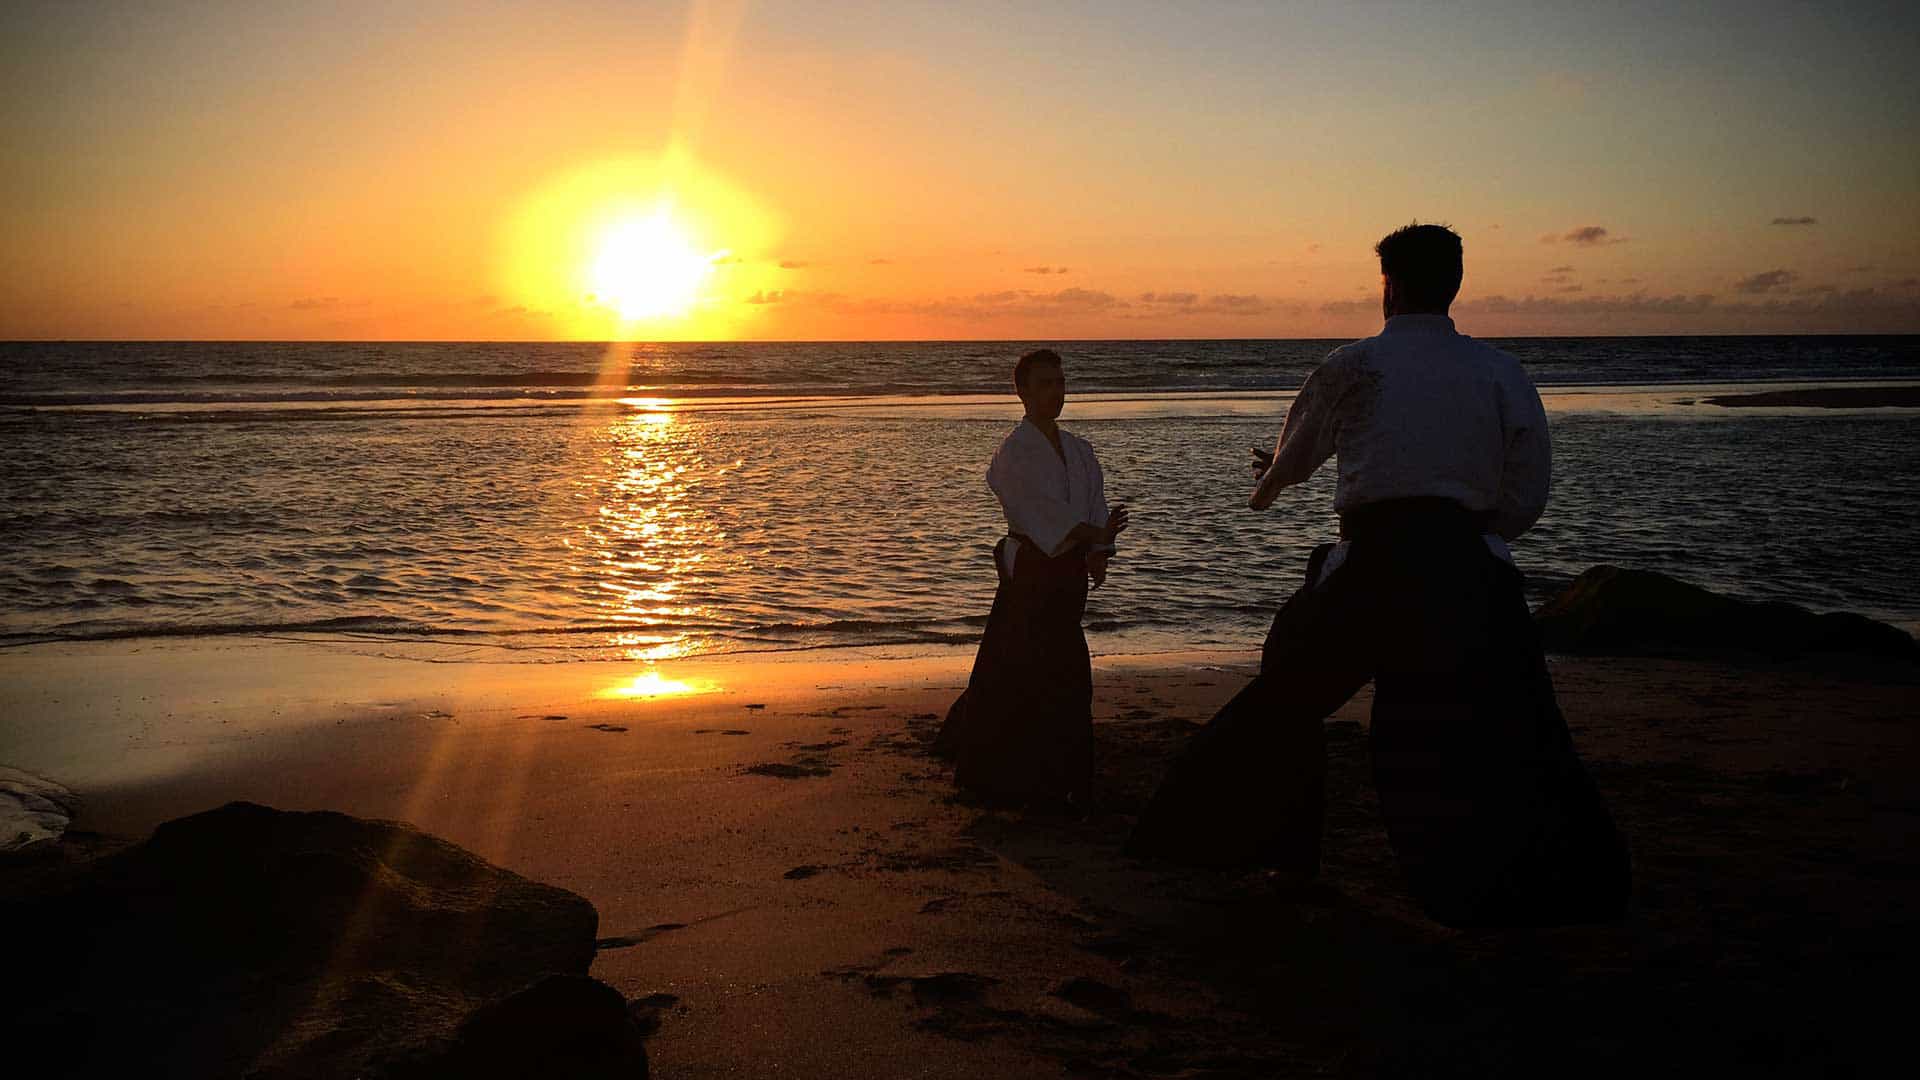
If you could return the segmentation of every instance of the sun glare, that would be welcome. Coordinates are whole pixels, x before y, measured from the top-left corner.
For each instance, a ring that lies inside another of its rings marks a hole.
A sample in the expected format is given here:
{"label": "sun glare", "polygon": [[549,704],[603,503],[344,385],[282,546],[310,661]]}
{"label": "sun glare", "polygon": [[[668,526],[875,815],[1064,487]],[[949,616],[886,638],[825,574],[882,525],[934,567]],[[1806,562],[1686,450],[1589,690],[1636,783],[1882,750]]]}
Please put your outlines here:
{"label": "sun glare", "polygon": [[620,221],[606,230],[587,278],[600,301],[628,320],[652,319],[685,314],[699,297],[700,288],[710,275],[715,260],[727,253],[700,254],[664,210],[645,218]]}
{"label": "sun glare", "polygon": [[780,272],[768,254],[779,233],[779,220],[750,195],[676,149],[655,158],[611,158],[557,174],[532,191],[502,220],[497,278],[504,301],[530,319],[546,322],[555,334],[588,340],[727,338],[761,312],[746,298],[777,285]]}

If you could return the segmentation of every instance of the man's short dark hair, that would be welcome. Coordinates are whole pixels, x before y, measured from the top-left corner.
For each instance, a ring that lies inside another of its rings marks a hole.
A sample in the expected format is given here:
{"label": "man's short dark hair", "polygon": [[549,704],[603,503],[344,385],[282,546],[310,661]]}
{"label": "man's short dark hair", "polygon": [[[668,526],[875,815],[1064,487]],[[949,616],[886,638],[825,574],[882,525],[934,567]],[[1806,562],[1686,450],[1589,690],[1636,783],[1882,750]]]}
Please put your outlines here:
{"label": "man's short dark hair", "polygon": [[1035,364],[1050,364],[1056,366],[1064,366],[1061,357],[1051,349],[1042,348],[1030,351],[1019,358],[1014,368],[1014,379],[1016,387],[1025,388],[1029,371]]}
{"label": "man's short dark hair", "polygon": [[1420,224],[1416,222],[1390,233],[1377,244],[1375,250],[1380,259],[1382,274],[1394,282],[1398,294],[1408,307],[1445,310],[1457,296],[1463,277],[1463,245],[1459,235],[1446,226],[1437,224]]}

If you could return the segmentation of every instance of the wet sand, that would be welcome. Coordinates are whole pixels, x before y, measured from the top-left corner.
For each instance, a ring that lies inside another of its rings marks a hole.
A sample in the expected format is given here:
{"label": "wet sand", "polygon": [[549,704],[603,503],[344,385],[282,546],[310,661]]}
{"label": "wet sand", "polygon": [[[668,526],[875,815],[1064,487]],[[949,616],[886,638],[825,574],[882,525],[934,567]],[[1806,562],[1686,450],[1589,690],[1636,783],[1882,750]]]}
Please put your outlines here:
{"label": "wet sand", "polygon": [[1800,1075],[1868,1068],[1904,1040],[1904,996],[1879,992],[1912,970],[1920,911],[1920,852],[1911,840],[1920,808],[1920,685],[1909,672],[1743,668],[1665,660],[1558,660],[1555,676],[1576,739],[1631,842],[1637,867],[1633,913],[1619,926],[1463,934],[1428,922],[1406,897],[1373,804],[1364,748],[1365,692],[1332,720],[1328,857],[1322,880],[1302,892],[1258,872],[1218,874],[1125,859],[1117,849],[1171,752],[1251,674],[1252,654],[1104,658],[1095,664],[1099,811],[1082,823],[984,810],[958,794],[924,746],[966,674],[962,651],[895,659],[873,654],[680,664],[655,672],[617,664],[502,665],[373,658],[324,645],[257,642],[234,646],[56,646],[0,653],[0,761],[66,783],[83,800],[75,830],[134,838],[161,821],[235,799],[409,821],[517,872],[580,892],[598,907],[602,948],[593,973],[631,997],[674,995],[650,1050],[657,1076],[1155,1076],[1620,1074],[1623,1070]]}

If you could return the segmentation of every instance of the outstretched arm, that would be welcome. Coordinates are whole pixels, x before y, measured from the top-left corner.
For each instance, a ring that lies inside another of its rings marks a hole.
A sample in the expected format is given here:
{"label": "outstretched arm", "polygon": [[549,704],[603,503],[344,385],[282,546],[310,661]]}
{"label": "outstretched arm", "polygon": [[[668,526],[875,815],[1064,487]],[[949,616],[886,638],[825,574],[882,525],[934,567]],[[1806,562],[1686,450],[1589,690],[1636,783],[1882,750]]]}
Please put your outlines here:
{"label": "outstretched arm", "polygon": [[1334,452],[1336,425],[1333,412],[1340,396],[1329,384],[1334,381],[1323,364],[1303,384],[1288,412],[1275,450],[1269,455],[1255,448],[1251,453],[1259,478],[1248,504],[1252,509],[1264,509],[1271,505],[1285,487],[1304,482]]}

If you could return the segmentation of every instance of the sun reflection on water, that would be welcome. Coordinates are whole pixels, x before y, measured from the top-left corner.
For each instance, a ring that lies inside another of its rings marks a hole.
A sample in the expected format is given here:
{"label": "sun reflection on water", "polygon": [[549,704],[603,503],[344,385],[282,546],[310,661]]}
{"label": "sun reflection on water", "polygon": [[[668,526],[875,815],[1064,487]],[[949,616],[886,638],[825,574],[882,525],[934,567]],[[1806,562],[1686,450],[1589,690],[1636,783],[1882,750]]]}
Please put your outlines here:
{"label": "sun reflection on water", "polygon": [[717,474],[704,461],[701,430],[657,399],[636,398],[623,402],[630,410],[610,419],[597,435],[599,467],[579,481],[580,495],[587,503],[575,540],[569,546],[586,559],[587,602],[604,613],[607,621],[629,628],[613,632],[608,642],[630,660],[649,662],[679,658],[692,652],[690,628],[712,621],[710,580],[722,572],[725,533],[701,506],[701,483]]}

